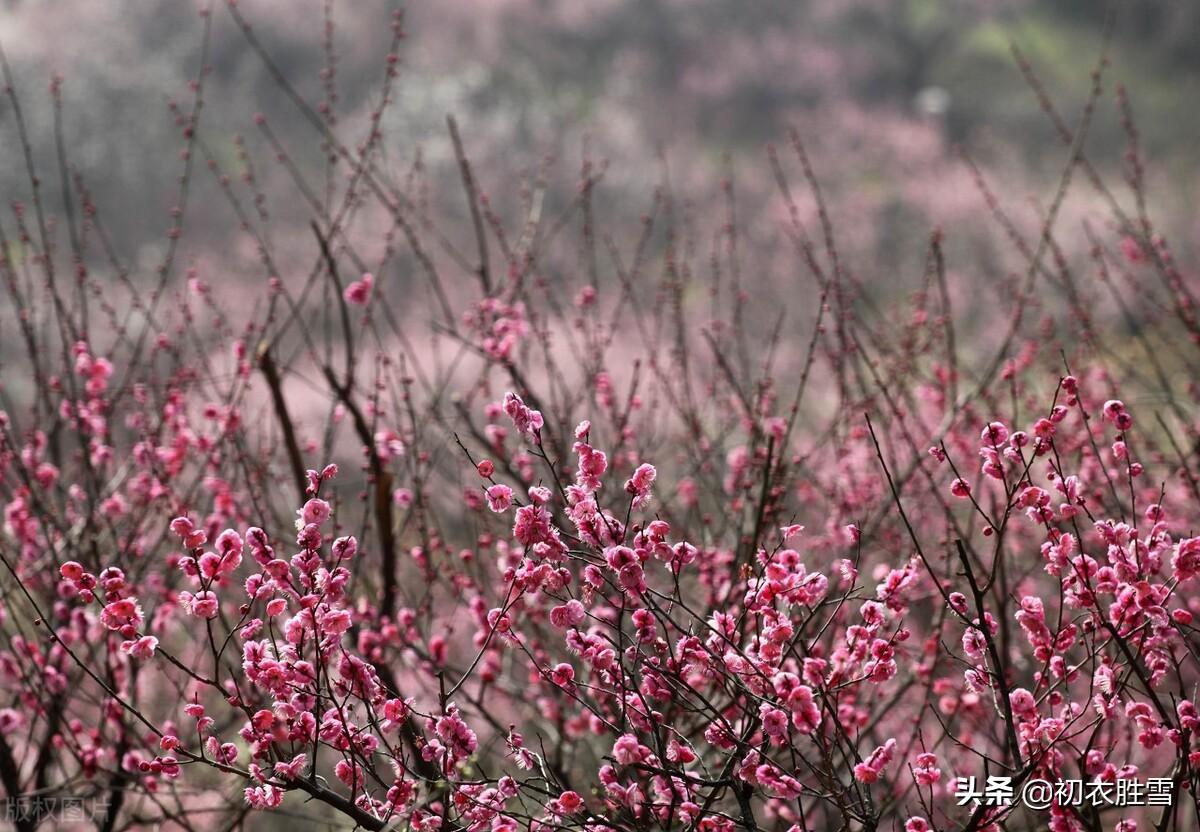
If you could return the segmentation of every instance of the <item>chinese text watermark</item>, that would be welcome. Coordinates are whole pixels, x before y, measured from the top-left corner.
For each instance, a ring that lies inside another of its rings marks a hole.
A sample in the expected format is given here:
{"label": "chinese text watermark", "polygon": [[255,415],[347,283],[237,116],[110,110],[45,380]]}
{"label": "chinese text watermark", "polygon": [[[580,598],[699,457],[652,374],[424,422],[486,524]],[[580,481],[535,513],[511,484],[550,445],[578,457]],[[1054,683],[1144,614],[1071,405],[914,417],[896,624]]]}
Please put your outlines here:
{"label": "chinese text watermark", "polygon": [[960,806],[967,804],[1006,807],[1018,802],[1031,809],[1042,810],[1054,805],[1079,807],[1084,806],[1168,806],[1172,804],[1174,792],[1173,781],[1169,778],[1150,778],[1145,781],[1126,779],[1085,781],[1076,779],[1052,781],[1036,778],[1025,781],[1018,790],[1010,776],[989,776],[980,780],[972,776],[958,778],[955,796]]}

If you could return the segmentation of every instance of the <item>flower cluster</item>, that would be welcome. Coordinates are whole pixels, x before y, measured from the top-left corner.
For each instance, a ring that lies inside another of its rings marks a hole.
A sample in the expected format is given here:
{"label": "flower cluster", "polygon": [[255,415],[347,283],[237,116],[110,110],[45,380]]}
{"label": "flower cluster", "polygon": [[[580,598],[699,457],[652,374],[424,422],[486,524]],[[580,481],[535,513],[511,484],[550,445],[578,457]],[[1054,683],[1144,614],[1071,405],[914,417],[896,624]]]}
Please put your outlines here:
{"label": "flower cluster", "polygon": [[[522,192],[515,225],[479,190],[452,121],[455,172],[466,188],[477,251],[466,255],[428,209],[421,163],[404,186],[391,180],[379,130],[398,70],[390,50],[366,136],[350,148],[321,117],[329,190],[303,239],[276,246],[266,232],[265,197],[244,211],[240,188],[260,188],[244,138],[235,142],[244,171],[238,190],[200,130],[205,70],[190,89],[190,104],[171,102],[185,163],[156,292],[143,292],[103,244],[105,283],[87,271],[103,234],[82,182],[70,237],[78,285],[63,283],[45,205],[13,207],[19,242],[0,247],[0,279],[15,302],[14,328],[1,327],[0,464],[0,786],[8,798],[85,793],[108,798],[104,829],[189,823],[234,828],[248,811],[324,812],[358,828],[431,832],[943,830],[1194,830],[1200,817],[1199,480],[1193,362],[1200,339],[1192,282],[1146,217],[1113,216],[1118,237],[1095,241],[1086,270],[1113,294],[1112,327],[1098,298],[1081,298],[1079,269],[1047,215],[1036,252],[1002,214],[1014,272],[1027,274],[967,340],[941,232],[931,235],[928,271],[909,302],[875,303],[840,251],[816,187],[822,245],[805,226],[779,153],[771,150],[788,236],[818,293],[794,343],[774,301],[745,283],[731,183],[712,237],[664,184],[628,258],[613,235],[596,232],[591,178],[546,227],[541,192]],[[242,297],[210,285],[205,258],[177,264],[194,153],[205,158],[264,272]],[[1169,808],[1091,813],[1058,795],[1041,816],[1008,804],[954,800],[960,779],[1170,783]],[[265,116],[255,120],[281,173],[305,181]],[[816,178],[798,135],[792,143],[807,184]],[[1103,340],[1128,329],[1139,358]],[[228,4],[234,27],[252,32],[237,3]]]}

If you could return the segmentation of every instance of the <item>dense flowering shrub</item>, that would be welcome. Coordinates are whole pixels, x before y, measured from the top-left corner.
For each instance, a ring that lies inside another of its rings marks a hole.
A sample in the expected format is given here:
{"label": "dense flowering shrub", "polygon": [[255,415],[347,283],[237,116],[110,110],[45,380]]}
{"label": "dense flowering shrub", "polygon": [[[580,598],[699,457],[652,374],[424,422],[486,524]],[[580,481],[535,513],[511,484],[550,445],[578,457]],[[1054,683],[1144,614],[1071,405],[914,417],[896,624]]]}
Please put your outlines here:
{"label": "dense flowering shrub", "polygon": [[[1142,213],[1130,219],[1112,199],[1112,239],[1095,236],[1088,267],[1134,323],[1137,359],[1082,304],[1049,207],[1033,246],[1008,224],[1026,273],[1006,303],[971,319],[999,334],[964,343],[946,285],[941,232],[932,235],[927,274],[911,301],[880,312],[839,252],[826,208],[814,243],[794,210],[786,230],[816,285],[810,324],[796,343],[751,323],[732,209],[717,238],[708,293],[696,275],[704,260],[663,187],[631,257],[613,247],[611,271],[599,269],[590,179],[549,229],[530,211],[513,233],[482,193],[451,121],[452,146],[469,201],[477,254],[463,254],[378,166],[378,129],[352,151],[326,129],[326,148],[351,168],[344,200],[383,212],[409,247],[402,261],[390,235],[380,267],[364,269],[351,215],[315,215],[312,278],[276,275],[265,243],[260,306],[227,300],[196,273],[174,286],[181,209],[152,294],[105,287],[88,275],[101,227],[90,205],[73,240],[78,285],[59,274],[39,194],[12,216],[28,257],[1,262],[17,328],[0,421],[4,648],[0,655],[0,781],[8,796],[80,793],[106,798],[97,826],[211,828],[208,812],[236,825],[245,811],[329,811],[364,829],[491,830],[975,829],[1190,829],[1197,821],[1200,536],[1193,388],[1179,389],[1196,345],[1192,283]],[[1030,781],[1165,782],[1168,805],[1148,808],[1051,800],[1044,812],[960,799],[964,779]],[[429,279],[439,322],[427,341],[394,308],[396,271]],[[578,224],[582,280],[555,272],[544,236]],[[202,83],[190,108],[173,104],[188,151],[196,149]],[[1077,170],[1104,186],[1071,132],[1063,192]],[[807,186],[820,193],[799,137],[792,142]],[[791,196],[779,155],[770,154],[786,202]],[[1136,327],[1153,321],[1169,352]],[[458,265],[463,277],[445,288],[441,272]],[[1047,284],[1064,288],[1065,304],[1052,305]],[[1099,74],[1080,134],[1101,93]]]}

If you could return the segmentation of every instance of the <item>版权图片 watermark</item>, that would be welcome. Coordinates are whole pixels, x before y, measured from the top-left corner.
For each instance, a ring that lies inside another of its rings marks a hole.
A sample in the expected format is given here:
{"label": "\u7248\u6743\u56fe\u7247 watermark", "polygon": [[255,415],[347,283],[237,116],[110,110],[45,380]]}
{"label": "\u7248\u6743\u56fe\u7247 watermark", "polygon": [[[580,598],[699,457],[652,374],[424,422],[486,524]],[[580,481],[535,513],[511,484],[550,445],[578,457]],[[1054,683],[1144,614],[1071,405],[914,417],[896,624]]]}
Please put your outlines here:
{"label": "\u7248\u6743\u56fe\u7247 watermark", "polygon": [[0,816],[5,821],[11,823],[34,821],[41,823],[51,822],[60,823],[85,822],[92,821],[102,817],[107,813],[109,805],[107,796],[77,796],[23,795],[15,797],[6,798],[0,806]]}

